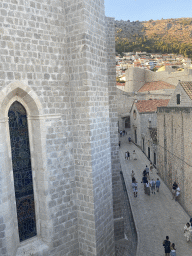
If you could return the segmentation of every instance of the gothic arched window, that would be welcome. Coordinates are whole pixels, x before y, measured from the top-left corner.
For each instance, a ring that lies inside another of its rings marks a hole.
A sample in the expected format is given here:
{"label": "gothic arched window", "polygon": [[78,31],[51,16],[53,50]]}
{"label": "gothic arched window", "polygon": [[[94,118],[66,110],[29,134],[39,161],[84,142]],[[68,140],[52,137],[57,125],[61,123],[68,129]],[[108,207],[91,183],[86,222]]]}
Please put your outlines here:
{"label": "gothic arched window", "polygon": [[9,119],[9,126],[11,145],[12,161],[14,180],[15,193],[17,212],[18,226],[20,241],[23,241],[32,237],[36,235],[36,228],[35,209],[33,187],[32,171],[31,164],[31,160],[29,142],[28,128],[27,121],[27,114],[25,108],[16,100],[11,106],[8,113]]}

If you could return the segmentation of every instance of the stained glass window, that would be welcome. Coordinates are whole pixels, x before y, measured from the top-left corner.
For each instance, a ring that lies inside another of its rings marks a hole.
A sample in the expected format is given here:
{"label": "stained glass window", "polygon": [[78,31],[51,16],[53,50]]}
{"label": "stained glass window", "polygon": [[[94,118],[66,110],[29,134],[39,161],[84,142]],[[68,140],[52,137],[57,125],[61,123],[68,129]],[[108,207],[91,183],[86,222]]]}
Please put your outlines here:
{"label": "stained glass window", "polygon": [[31,159],[30,152],[28,131],[27,118],[27,114],[25,109],[19,102],[15,101],[11,106],[8,113],[9,119],[9,125],[11,145],[12,159],[13,170],[14,180],[15,194],[17,210],[18,225],[20,241],[23,241],[32,237],[36,235],[36,228],[35,209],[34,200],[33,185],[31,163]]}

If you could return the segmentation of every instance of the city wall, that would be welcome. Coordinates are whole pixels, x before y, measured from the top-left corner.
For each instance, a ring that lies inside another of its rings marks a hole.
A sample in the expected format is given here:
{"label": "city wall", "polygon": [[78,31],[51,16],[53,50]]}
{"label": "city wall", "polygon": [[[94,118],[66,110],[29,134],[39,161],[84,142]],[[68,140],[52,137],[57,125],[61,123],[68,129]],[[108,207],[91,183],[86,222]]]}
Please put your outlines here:
{"label": "city wall", "polygon": [[160,81],[160,80],[174,85],[177,86],[179,80],[184,81],[191,81],[192,79],[192,69],[184,69],[184,71],[168,72],[169,71],[154,72],[149,70],[133,67],[135,68],[130,68],[126,70],[126,76],[125,91],[128,92],[137,92],[145,83],[150,82],[156,81]]}

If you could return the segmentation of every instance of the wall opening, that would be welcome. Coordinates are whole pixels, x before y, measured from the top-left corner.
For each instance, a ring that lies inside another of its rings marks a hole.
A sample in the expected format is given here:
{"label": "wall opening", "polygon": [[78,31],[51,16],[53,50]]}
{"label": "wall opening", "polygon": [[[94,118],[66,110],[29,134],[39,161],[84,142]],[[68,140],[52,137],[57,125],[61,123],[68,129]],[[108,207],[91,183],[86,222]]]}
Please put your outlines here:
{"label": "wall opening", "polygon": [[156,165],[156,153],[154,153],[154,165]]}
{"label": "wall opening", "polygon": [[142,142],[143,152],[145,152],[145,139],[143,138],[142,140],[143,144]]}
{"label": "wall opening", "polygon": [[19,237],[21,242],[30,238],[37,235],[36,226],[35,208],[33,187],[33,183],[31,163],[31,158],[29,142],[29,137],[27,119],[27,113],[25,109],[22,104],[16,101],[10,106],[8,114],[9,120],[9,126],[11,146],[12,160],[15,193],[17,214],[18,223]]}
{"label": "wall opening", "polygon": [[177,94],[177,105],[179,105],[181,100],[180,94]]}
{"label": "wall opening", "polygon": [[128,118],[125,118],[125,128],[130,128],[130,117],[126,117]]}
{"label": "wall opening", "polygon": [[150,147],[148,147],[148,159],[150,159]]}
{"label": "wall opening", "polygon": [[137,130],[135,128],[135,142],[137,145]]}

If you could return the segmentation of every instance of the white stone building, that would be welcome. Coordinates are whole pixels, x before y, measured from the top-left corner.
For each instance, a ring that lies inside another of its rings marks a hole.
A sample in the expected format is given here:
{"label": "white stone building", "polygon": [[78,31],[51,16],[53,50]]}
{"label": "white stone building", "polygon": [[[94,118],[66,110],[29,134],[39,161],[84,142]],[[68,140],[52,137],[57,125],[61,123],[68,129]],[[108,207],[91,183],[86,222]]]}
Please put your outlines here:
{"label": "white stone building", "polygon": [[148,100],[142,100],[136,101],[134,102],[130,112],[132,141],[139,146],[146,155],[150,160],[152,163],[156,165],[157,155],[156,139],[157,135],[157,130],[156,132],[157,126],[157,107],[163,106],[167,106],[169,99],[150,99]]}

